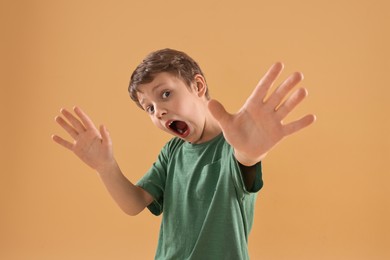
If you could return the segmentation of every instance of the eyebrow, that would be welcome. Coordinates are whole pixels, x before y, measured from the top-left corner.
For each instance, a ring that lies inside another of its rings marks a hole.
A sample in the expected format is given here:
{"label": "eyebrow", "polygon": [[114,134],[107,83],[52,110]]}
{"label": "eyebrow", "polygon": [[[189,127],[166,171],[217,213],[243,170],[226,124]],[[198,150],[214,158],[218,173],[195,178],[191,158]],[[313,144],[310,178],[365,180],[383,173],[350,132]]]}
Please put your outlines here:
{"label": "eyebrow", "polygon": [[[154,95],[155,90],[163,85],[165,85],[165,82],[161,82],[163,83],[160,83],[152,87],[152,91]],[[144,99],[142,99],[138,102],[141,104],[142,107],[144,103]],[[142,91],[138,90],[138,92],[144,93]]]}

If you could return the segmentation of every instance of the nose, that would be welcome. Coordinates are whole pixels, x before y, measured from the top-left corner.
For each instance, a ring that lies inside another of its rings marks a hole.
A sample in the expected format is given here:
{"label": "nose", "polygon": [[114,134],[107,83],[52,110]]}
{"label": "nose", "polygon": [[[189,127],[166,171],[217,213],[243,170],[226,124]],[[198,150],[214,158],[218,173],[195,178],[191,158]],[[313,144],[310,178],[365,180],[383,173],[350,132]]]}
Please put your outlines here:
{"label": "nose", "polygon": [[163,116],[167,114],[167,112],[166,108],[160,105],[155,105],[155,114],[158,119],[162,119]]}

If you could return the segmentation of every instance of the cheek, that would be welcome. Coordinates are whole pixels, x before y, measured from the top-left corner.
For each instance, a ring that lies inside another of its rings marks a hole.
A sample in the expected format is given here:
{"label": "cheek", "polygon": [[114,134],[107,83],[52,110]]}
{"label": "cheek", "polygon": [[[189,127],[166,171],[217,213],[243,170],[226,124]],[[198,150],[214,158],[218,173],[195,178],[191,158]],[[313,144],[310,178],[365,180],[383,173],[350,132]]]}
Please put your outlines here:
{"label": "cheek", "polygon": [[151,120],[153,124],[157,127],[161,129],[162,127],[160,120],[156,119],[152,117]]}
{"label": "cheek", "polygon": [[199,112],[200,108],[200,105],[196,102],[190,99],[187,100],[182,102],[181,102],[176,105],[176,110],[183,115],[192,116]]}
{"label": "cheek", "polygon": [[153,119],[152,117],[152,123],[158,128],[164,131],[167,131],[168,132],[164,125],[162,125],[161,121],[157,119]]}

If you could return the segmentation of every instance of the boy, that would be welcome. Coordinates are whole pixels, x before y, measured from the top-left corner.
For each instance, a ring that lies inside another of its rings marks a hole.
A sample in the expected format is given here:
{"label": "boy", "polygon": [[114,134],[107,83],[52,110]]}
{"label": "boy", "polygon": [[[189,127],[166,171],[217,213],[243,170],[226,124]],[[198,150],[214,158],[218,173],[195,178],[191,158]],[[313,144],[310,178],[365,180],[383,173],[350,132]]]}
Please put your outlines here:
{"label": "boy", "polygon": [[132,74],[129,89],[130,95],[137,105],[146,111],[156,126],[174,136],[162,149],[155,163],[139,182],[135,185],[123,175],[113,156],[111,140],[108,132],[103,125],[98,131],[88,116],[78,107],[73,108],[76,116],[63,108],[61,112],[65,119],[56,116],[56,120],[74,139],[72,143],[54,135],[53,140],[72,151],[83,161],[97,171],[107,189],[122,210],[131,216],[136,215],[147,207],[155,216],[163,213],[156,259],[249,259],[247,244],[248,236],[252,226],[256,195],[262,186],[261,162],[272,148],[285,137],[302,129],[315,121],[315,115],[308,115],[294,122],[284,125],[282,121],[288,113],[306,97],[307,91],[302,88],[295,91],[284,101],[285,96],[303,79],[302,73],[295,73],[290,76],[266,99],[267,92],[283,69],[282,63],[275,63],[260,81],[253,92],[239,112],[233,115],[228,113],[218,101],[210,99],[205,78],[197,63],[185,53],[169,49],[164,49],[149,54]]}

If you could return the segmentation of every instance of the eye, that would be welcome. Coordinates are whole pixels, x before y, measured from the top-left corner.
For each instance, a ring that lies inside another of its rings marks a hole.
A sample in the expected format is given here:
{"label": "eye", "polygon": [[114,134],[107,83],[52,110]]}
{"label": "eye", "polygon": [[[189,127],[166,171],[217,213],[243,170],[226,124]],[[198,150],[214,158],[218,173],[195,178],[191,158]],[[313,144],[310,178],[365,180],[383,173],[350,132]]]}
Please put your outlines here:
{"label": "eye", "polygon": [[164,91],[162,95],[162,98],[165,99],[169,97],[171,93],[170,91]]}
{"label": "eye", "polygon": [[145,110],[147,113],[152,114],[154,113],[154,108],[151,104],[150,106],[147,106]]}

